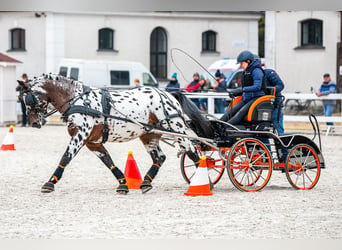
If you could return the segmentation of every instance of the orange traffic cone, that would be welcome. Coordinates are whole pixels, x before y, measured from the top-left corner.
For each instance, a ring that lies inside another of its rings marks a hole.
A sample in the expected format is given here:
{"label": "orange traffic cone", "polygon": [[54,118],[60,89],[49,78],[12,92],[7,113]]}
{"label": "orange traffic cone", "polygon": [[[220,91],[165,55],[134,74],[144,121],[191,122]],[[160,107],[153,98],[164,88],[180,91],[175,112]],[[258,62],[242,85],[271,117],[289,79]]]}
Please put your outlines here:
{"label": "orange traffic cone", "polygon": [[1,146],[1,148],[0,150],[5,151],[12,151],[16,150],[14,144],[14,139],[13,130],[14,126],[12,124],[9,128],[9,131],[5,137]]}
{"label": "orange traffic cone", "polygon": [[200,163],[192,179],[189,187],[187,192],[183,194],[190,196],[208,196],[213,194],[210,189],[210,185],[208,173],[206,158],[206,156],[202,156],[200,160]]}
{"label": "orange traffic cone", "polygon": [[134,159],[132,150],[129,150],[128,153],[124,175],[125,175],[127,183],[129,189],[140,189],[140,186],[142,182],[142,178],[136,163],[135,159]]}

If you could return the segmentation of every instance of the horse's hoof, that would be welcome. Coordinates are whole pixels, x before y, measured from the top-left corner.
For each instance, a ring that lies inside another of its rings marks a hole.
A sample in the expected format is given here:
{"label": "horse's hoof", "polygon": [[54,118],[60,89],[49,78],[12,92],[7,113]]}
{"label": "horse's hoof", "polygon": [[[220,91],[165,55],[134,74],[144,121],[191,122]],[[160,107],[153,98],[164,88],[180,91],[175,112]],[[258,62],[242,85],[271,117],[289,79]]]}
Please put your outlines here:
{"label": "horse's hoof", "polygon": [[147,192],[152,189],[152,186],[150,181],[144,180],[141,185],[140,188],[143,194]]}
{"label": "horse's hoof", "polygon": [[125,184],[120,184],[117,189],[118,190],[116,190],[118,194],[126,195],[129,191],[128,186]]}
{"label": "horse's hoof", "polygon": [[41,190],[42,193],[49,193],[54,191],[54,184],[50,182],[45,183],[42,187]]}

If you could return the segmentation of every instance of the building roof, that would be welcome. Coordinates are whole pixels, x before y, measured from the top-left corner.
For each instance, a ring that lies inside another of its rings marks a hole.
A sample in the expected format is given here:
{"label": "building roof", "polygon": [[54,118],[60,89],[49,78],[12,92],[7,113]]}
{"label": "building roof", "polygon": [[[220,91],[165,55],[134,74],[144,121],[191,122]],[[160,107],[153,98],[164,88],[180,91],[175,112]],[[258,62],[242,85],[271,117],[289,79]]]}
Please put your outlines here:
{"label": "building roof", "polygon": [[17,60],[2,53],[0,53],[0,62],[15,63],[22,63],[22,62]]}

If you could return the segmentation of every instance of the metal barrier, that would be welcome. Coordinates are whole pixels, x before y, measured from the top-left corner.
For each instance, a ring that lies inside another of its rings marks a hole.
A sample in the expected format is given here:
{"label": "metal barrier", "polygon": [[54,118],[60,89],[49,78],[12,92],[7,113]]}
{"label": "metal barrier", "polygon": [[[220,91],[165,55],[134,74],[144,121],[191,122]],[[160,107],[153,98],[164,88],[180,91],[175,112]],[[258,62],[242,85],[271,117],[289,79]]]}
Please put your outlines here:
{"label": "metal barrier", "polygon": [[[190,92],[185,94],[191,99],[196,98],[208,98],[207,106],[208,104],[208,113],[213,115],[219,118],[224,114],[219,113],[215,113],[215,98],[226,98],[227,100],[231,100],[227,93],[223,92]],[[314,94],[304,93],[283,93],[284,97],[285,97],[285,101],[290,99],[299,100],[320,100],[318,101],[327,100],[333,100],[342,101],[342,94],[332,94],[325,96],[318,97]],[[308,115],[288,115],[284,114],[284,121],[303,122],[308,122],[309,120]],[[339,114],[337,117],[335,113],[335,115],[330,117],[326,117],[322,115],[316,117],[319,122],[342,122],[342,114],[339,110]]]}

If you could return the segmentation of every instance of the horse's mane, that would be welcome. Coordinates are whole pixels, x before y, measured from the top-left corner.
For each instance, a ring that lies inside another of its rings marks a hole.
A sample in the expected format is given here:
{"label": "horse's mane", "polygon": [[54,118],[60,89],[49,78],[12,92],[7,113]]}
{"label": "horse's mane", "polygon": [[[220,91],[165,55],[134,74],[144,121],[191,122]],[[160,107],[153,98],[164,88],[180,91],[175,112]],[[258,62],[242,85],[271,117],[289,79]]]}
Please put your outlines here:
{"label": "horse's mane", "polygon": [[181,105],[186,115],[190,118],[192,127],[195,131],[198,136],[209,138],[213,138],[214,136],[214,132],[211,126],[210,122],[203,114],[203,113],[192,101],[179,91],[175,91],[177,92],[171,92],[171,93],[178,101]]}
{"label": "horse's mane", "polygon": [[73,91],[77,88],[81,87],[83,84],[82,82],[74,80],[70,78],[55,74],[50,73],[48,74],[43,74],[42,77],[43,79],[58,83],[59,87],[61,87],[64,91],[68,92],[69,91]]}

